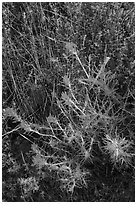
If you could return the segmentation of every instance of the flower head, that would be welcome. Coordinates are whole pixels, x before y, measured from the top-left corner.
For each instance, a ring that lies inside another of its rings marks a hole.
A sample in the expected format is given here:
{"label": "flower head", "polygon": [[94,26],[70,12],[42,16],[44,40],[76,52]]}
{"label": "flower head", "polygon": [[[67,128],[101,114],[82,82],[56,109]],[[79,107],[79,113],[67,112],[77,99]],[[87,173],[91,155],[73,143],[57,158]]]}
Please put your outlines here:
{"label": "flower head", "polygon": [[131,163],[131,159],[133,155],[131,152],[132,142],[129,141],[124,138],[118,137],[118,136],[114,138],[112,138],[108,135],[106,135],[106,138],[104,140],[105,145],[104,147],[105,151],[107,151],[110,155],[110,157],[112,161],[115,165],[117,164],[124,165],[122,164],[130,165]]}

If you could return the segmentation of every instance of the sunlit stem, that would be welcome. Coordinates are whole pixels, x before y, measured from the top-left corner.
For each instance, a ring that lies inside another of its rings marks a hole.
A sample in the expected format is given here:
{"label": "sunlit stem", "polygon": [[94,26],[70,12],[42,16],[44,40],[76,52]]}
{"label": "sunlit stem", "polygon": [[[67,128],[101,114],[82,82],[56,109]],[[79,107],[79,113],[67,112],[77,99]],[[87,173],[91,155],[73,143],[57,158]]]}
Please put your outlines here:
{"label": "sunlit stem", "polygon": [[89,76],[86,70],[81,62],[80,58],[78,56],[76,51],[75,53],[74,53],[78,61],[83,69],[83,70],[85,73],[87,77],[88,79],[89,77]]}

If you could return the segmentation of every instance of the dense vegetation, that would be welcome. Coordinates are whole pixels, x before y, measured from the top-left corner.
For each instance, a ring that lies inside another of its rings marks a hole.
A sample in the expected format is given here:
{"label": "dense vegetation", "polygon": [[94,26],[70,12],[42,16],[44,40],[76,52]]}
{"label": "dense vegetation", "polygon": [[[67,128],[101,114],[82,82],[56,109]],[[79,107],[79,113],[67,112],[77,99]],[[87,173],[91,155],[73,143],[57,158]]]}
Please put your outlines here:
{"label": "dense vegetation", "polygon": [[2,160],[3,168],[3,201],[10,202],[37,202],[55,201],[116,202],[131,202],[135,201],[134,188],[134,161],[135,127],[135,113],[134,109],[135,101],[135,45],[135,3],[121,2],[96,3],[72,2],[31,3],[27,2],[4,2],[2,6],[3,30],[3,132],[3,154]]}

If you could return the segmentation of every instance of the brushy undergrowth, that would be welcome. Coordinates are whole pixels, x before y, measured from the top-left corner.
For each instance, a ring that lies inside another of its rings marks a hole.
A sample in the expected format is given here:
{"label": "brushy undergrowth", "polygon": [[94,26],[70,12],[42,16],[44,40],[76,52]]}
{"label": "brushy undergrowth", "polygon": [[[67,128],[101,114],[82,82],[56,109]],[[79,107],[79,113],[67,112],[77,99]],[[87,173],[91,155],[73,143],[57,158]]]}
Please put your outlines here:
{"label": "brushy undergrowth", "polygon": [[95,3],[73,2],[31,3],[27,2],[9,3],[4,2],[3,8],[3,122],[3,201],[37,202],[50,201],[78,201],[103,202],[134,201],[134,175],[135,115],[134,106],[135,102],[134,41],[134,3]]}

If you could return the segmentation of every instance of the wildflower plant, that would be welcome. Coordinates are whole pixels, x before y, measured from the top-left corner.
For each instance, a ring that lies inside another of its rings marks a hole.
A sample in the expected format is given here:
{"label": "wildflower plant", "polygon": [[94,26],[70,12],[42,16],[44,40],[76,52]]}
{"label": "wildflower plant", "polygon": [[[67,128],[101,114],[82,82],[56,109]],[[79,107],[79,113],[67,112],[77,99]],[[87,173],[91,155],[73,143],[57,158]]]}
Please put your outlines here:
{"label": "wildflower plant", "polygon": [[[52,190],[51,183],[59,186],[61,190],[61,198],[64,192],[70,194],[74,200],[77,193],[81,196],[79,192],[82,187],[83,193],[85,188],[89,194],[94,196],[88,201],[101,201],[114,191],[119,192],[119,186],[116,189],[117,177],[113,175],[112,168],[124,177],[125,172],[134,167],[134,110],[134,73],[129,73],[134,66],[132,53],[134,38],[133,30],[134,24],[134,5],[129,3],[93,3],[89,4],[81,3],[52,2],[46,3],[26,3],[19,4],[13,3],[4,3],[3,9],[4,23],[3,47],[4,53],[3,61],[4,67],[4,91],[6,91],[3,112],[3,130],[4,155],[3,160],[8,160],[3,167],[9,169],[4,173],[15,174],[17,171],[17,184],[20,188],[22,201],[34,201],[32,196],[43,193],[44,202],[52,199]],[[120,189],[123,184],[120,179],[119,183]],[[107,189],[107,193],[103,195],[104,189]],[[127,68],[124,62],[127,61]],[[6,147],[6,140],[9,140]],[[9,93],[10,97],[6,98]]]}

